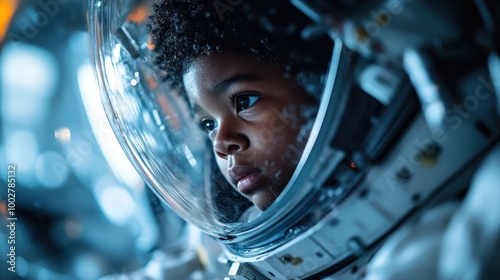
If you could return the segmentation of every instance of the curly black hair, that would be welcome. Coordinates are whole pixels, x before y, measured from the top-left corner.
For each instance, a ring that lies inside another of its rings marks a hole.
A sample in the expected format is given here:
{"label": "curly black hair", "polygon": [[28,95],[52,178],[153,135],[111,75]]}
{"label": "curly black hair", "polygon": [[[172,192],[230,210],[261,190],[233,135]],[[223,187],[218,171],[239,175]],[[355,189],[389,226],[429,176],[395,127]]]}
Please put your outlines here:
{"label": "curly black hair", "polygon": [[212,0],[208,1],[198,0],[159,0],[154,4],[152,13],[149,20],[148,27],[154,47],[156,65],[166,73],[163,78],[172,88],[183,91],[182,77],[188,69],[190,63],[198,56],[211,54],[229,50],[237,53],[253,55],[256,59],[263,60],[289,74],[308,91],[315,94],[321,91],[321,80],[328,66],[332,41],[326,36],[319,40],[309,41],[302,39],[301,31],[313,22],[287,1],[249,0]]}

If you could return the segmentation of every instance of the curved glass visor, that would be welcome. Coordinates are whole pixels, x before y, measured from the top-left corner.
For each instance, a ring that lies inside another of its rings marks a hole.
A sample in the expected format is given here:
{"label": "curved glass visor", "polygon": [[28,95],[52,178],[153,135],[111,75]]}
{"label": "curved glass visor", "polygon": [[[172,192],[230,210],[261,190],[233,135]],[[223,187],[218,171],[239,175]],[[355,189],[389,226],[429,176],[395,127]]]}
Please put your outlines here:
{"label": "curved glass visor", "polygon": [[[309,175],[313,172],[315,159],[307,159],[311,152],[317,160],[327,156],[331,169],[346,156],[343,151],[328,147],[328,155],[320,148],[313,149],[326,111],[330,107],[333,120],[342,112],[329,105],[328,97],[322,96],[323,101],[306,106],[298,100],[295,107],[287,106],[268,110],[269,115],[260,131],[261,141],[266,141],[259,151],[245,156],[247,166],[230,172],[220,163],[213,147],[213,138],[199,126],[206,124],[194,115],[192,103],[186,95],[170,88],[162,82],[162,77],[169,74],[157,69],[153,62],[153,48],[146,28],[149,6],[153,1],[138,2],[130,1],[95,1],[91,2],[90,17],[90,28],[95,67],[105,109],[115,132],[128,156],[150,187],[183,218],[209,234],[223,240],[234,240],[243,235],[255,237],[258,232],[276,236],[282,235],[290,225],[305,217],[306,212],[313,211],[311,206],[319,206],[318,201],[332,195],[331,189],[321,187],[326,175],[319,183],[310,181]],[[238,99],[238,104],[246,108],[254,103],[256,97],[249,94]],[[244,191],[250,189],[268,188],[257,200],[251,191]],[[334,131],[337,124],[329,122],[325,130]],[[253,247],[258,247],[260,243],[253,240]],[[261,237],[267,242],[274,239]],[[342,102],[333,105],[343,107]],[[306,172],[300,173],[303,168]]]}

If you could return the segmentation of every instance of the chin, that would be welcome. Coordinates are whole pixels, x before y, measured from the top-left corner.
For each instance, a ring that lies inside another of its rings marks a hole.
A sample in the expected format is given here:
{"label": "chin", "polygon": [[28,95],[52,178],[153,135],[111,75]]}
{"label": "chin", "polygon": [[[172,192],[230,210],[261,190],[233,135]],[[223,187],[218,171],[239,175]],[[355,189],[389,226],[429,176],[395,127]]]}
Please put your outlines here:
{"label": "chin", "polygon": [[250,198],[252,202],[259,210],[263,211],[267,209],[276,199],[277,196],[269,192],[262,191],[258,191],[250,196]]}

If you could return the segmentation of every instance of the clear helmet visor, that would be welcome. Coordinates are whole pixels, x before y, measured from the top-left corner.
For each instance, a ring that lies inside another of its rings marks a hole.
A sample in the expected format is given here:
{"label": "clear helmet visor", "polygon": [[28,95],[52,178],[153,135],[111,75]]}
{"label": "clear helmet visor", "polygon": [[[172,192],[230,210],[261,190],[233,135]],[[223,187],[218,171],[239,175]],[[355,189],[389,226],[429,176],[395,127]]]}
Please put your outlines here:
{"label": "clear helmet visor", "polygon": [[[346,111],[339,109],[347,102],[343,96],[337,100],[331,100],[332,82],[324,77],[330,62],[332,45],[324,46],[329,59],[322,61],[326,65],[322,78],[316,83],[301,82],[307,75],[288,76],[258,60],[235,56],[226,56],[204,62],[212,66],[205,69],[198,59],[184,76],[185,91],[176,89],[163,82],[168,74],[155,65],[154,48],[147,27],[148,19],[153,1],[138,2],[128,1],[97,1],[91,1],[90,28],[95,67],[104,105],[114,130],[131,160],[151,188],[183,218],[213,236],[223,240],[234,240],[251,232],[282,235],[287,219],[296,222],[321,201],[337,196],[342,192],[337,183],[330,183],[335,188],[325,188],[311,182],[311,176],[320,176],[312,163],[327,159],[331,168],[345,159],[346,152],[329,146],[327,151],[319,149],[328,136],[322,136],[322,130],[334,131],[340,124],[340,116]],[[218,86],[227,90],[218,95],[206,93]],[[349,138],[339,139],[339,146],[350,146]],[[341,56],[339,52],[333,59],[337,65]],[[233,82],[219,83],[222,76]],[[322,126],[326,117],[331,120],[326,127]],[[320,94],[324,87],[329,96]]]}

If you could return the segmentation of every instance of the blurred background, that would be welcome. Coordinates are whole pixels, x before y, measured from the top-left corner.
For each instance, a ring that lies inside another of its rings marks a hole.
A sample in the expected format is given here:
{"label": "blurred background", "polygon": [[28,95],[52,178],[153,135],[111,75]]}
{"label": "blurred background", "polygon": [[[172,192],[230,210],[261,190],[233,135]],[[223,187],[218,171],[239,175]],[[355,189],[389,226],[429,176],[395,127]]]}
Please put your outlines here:
{"label": "blurred background", "polygon": [[[89,41],[87,30],[87,0],[0,0],[0,165],[1,169],[0,214],[4,223],[8,224],[15,217],[15,272],[9,271],[9,238],[13,230],[2,224],[0,244],[0,279],[175,279],[210,279],[202,271],[203,265],[198,242],[201,235],[182,221],[152,194],[139,177],[120,148],[103,111],[90,60]],[[8,214],[7,166],[15,163],[15,215]]]}

